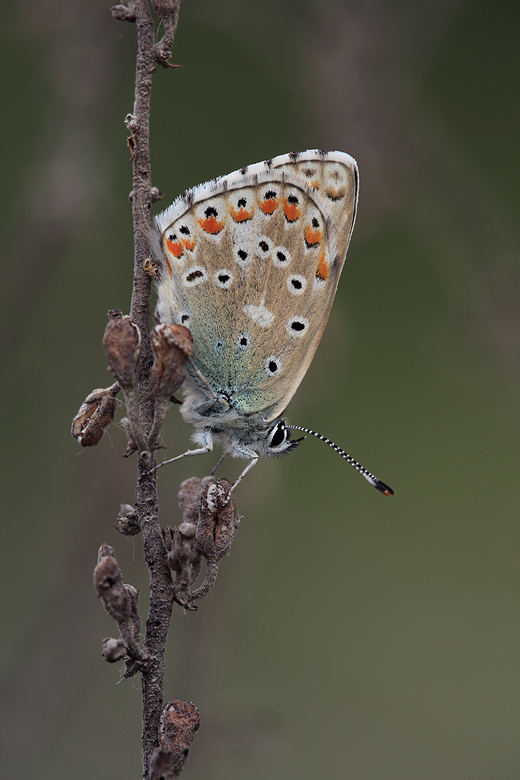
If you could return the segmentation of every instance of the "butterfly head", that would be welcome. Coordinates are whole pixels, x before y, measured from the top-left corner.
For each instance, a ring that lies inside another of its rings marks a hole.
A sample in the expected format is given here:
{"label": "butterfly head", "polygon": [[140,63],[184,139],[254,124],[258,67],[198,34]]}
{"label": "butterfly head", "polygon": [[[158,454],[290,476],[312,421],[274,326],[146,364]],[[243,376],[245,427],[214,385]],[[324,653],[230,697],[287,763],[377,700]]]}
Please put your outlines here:
{"label": "butterfly head", "polygon": [[249,458],[255,455],[261,457],[280,457],[294,450],[305,437],[291,440],[291,431],[286,421],[280,418],[267,423],[260,420],[255,416],[248,418],[241,416],[237,418],[224,420],[222,416],[210,423],[207,419],[204,428],[197,426],[198,430],[193,436],[193,440],[203,446],[210,440],[221,443],[225,453],[234,457],[244,457]]}
{"label": "butterfly head", "polygon": [[282,419],[278,419],[272,423],[265,433],[258,441],[259,449],[257,450],[260,455],[272,457],[279,457],[294,450],[305,437],[301,437],[297,439],[291,439],[291,433],[286,421]]}

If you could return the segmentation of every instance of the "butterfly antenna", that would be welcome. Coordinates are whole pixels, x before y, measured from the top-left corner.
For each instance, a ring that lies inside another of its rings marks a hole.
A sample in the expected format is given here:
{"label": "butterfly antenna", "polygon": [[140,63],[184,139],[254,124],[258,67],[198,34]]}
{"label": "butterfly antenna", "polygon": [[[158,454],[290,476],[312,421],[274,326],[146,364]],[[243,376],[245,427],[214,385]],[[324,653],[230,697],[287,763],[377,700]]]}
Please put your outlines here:
{"label": "butterfly antenna", "polygon": [[380,480],[365,468],[351,456],[330,440],[322,435],[312,430],[302,427],[294,425],[288,425],[289,428],[305,432],[314,436],[327,444],[337,453],[347,461],[351,465],[373,486],[379,491],[388,496],[395,495],[394,490]]}

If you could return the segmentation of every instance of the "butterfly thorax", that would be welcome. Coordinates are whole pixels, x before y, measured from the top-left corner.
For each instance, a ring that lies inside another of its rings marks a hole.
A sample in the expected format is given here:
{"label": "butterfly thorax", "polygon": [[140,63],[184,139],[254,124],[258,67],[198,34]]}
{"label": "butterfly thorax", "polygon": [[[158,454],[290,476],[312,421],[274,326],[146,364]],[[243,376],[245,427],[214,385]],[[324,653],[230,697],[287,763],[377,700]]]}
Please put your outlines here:
{"label": "butterfly thorax", "polygon": [[183,418],[194,426],[196,430],[192,440],[205,447],[209,439],[221,443],[225,453],[234,457],[250,457],[251,451],[261,456],[279,456],[294,449],[299,441],[291,441],[289,429],[284,419],[274,419],[269,408],[256,412],[245,412],[240,409],[240,405],[232,390],[224,390],[216,391],[216,396],[212,395],[209,389],[201,385],[192,375],[189,374],[183,387],[185,398],[180,409]]}

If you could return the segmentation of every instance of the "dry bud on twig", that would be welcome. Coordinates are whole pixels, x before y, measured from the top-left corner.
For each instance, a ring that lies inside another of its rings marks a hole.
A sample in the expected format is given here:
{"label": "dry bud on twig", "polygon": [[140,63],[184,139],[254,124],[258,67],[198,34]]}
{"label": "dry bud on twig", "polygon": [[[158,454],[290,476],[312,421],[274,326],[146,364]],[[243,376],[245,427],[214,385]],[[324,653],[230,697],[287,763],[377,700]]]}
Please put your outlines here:
{"label": "dry bud on twig", "polygon": [[135,4],[132,0],[128,0],[127,5],[117,5],[111,8],[111,12],[114,18],[119,20],[132,22],[136,22],[136,15]]}
{"label": "dry bud on twig", "polygon": [[117,382],[109,388],[98,388],[91,392],[85,399],[72,423],[71,433],[83,447],[96,445],[101,439],[104,433],[104,429],[113,421],[117,404],[116,395],[121,389]]}
{"label": "dry bud on twig", "polygon": [[158,263],[151,258],[147,258],[143,264],[143,269],[152,279],[158,280],[160,275],[159,272],[159,267]]}
{"label": "dry bud on twig", "polygon": [[135,535],[139,533],[140,529],[137,510],[132,506],[128,504],[120,504],[120,511],[118,517],[118,524],[116,527],[119,532],[124,535]]}
{"label": "dry bud on twig", "polygon": [[131,603],[130,598],[123,583],[123,579],[122,574],[116,559],[107,549],[113,550],[107,545],[103,545],[100,549],[100,556],[94,571],[94,585],[99,596],[102,600],[105,608],[109,615],[115,619],[118,623],[128,620],[131,614]]}
{"label": "dry bud on twig", "polygon": [[200,717],[198,709],[193,703],[174,700],[164,706],[160,719],[159,731],[160,747],[155,750],[152,757],[149,776],[150,780],[173,780],[181,774],[190,751],[196,733],[200,724]]}
{"label": "dry bud on twig", "polygon": [[114,375],[125,392],[136,387],[141,347],[141,337],[139,329],[135,324],[131,322],[128,316],[123,316],[119,310],[110,310],[109,315],[110,319],[105,331],[103,341],[108,361],[108,368]]}
{"label": "dry bud on twig", "polygon": [[108,663],[114,663],[127,657],[128,653],[122,638],[115,639],[115,638],[108,637],[103,640],[102,656]]}
{"label": "dry bud on twig", "polygon": [[168,400],[181,386],[185,378],[184,365],[188,357],[191,357],[193,349],[193,341],[190,330],[183,325],[171,324],[159,324],[153,328],[150,335],[154,356],[154,362],[150,374],[150,379],[153,393],[157,399],[163,399]]}
{"label": "dry bud on twig", "polygon": [[191,356],[193,348],[193,341],[190,330],[183,325],[173,324],[159,324],[154,327],[150,334],[151,343],[154,355],[154,361],[150,373],[151,388],[156,400],[153,424],[148,437],[149,447],[153,448],[158,437],[168,402],[173,395],[183,384],[185,377],[184,365],[187,359]]}
{"label": "dry bud on twig", "polygon": [[230,492],[232,485],[226,478],[211,482],[207,481],[201,486],[199,508],[199,517],[197,525],[197,542],[202,555],[206,559],[207,569],[205,579],[198,589],[192,592],[192,598],[199,599],[203,597],[211,590],[217,578],[219,562],[229,552],[237,525],[235,514],[236,510],[234,496]]}
{"label": "dry bud on twig", "polygon": [[185,522],[174,528],[168,527],[163,533],[164,544],[167,551],[167,564],[176,574],[174,585],[175,600],[189,611],[195,611],[197,607],[192,602],[190,586],[198,577],[201,567],[201,557],[196,540],[196,528],[194,524]]}
{"label": "dry bud on twig", "polygon": [[126,429],[129,437],[129,452],[140,451],[142,457],[149,458],[148,451],[148,444],[141,430],[139,422],[139,415],[137,395],[137,387],[141,349],[141,336],[139,328],[132,322],[128,316],[123,316],[119,310],[111,310],[109,314],[110,320],[106,328],[103,341],[107,357],[109,370],[115,375],[123,390],[128,416],[128,425]]}
{"label": "dry bud on twig", "polygon": [[198,543],[202,554],[207,560],[218,561],[229,552],[236,528],[234,494],[229,495],[232,485],[226,478],[217,481],[207,482],[201,486],[199,508],[199,515],[196,534]]}
{"label": "dry bud on twig", "polygon": [[137,607],[139,592],[132,586],[124,584],[122,574],[116,559],[113,548],[107,544],[102,544],[99,550],[98,561],[94,571],[94,584],[108,614],[116,620],[129,658],[126,664],[125,677],[130,677],[149,664],[149,655],[138,641],[141,622]]}
{"label": "dry bud on twig", "polygon": [[[236,528],[235,509],[233,494],[229,495],[232,485],[227,479],[216,480],[213,476],[202,479],[190,478],[181,484],[178,496],[179,504],[185,521],[175,528],[168,527],[163,534],[167,555],[168,566],[175,572],[174,591],[176,601],[190,611],[198,609],[193,601],[206,595],[214,585],[218,572],[219,561],[229,552]],[[191,592],[190,587],[195,581],[201,569],[201,557],[206,558],[207,570],[203,583],[195,590]]]}

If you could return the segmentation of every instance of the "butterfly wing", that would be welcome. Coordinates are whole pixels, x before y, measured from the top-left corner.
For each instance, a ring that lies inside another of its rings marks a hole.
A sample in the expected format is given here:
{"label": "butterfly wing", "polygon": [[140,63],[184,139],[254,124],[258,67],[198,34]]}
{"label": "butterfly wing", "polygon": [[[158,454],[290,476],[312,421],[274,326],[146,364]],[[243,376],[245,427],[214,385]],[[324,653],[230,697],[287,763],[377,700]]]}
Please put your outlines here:
{"label": "butterfly wing", "polygon": [[242,414],[260,412],[267,422],[281,414],[303,378],[322,335],[334,297],[353,226],[357,200],[357,167],[348,154],[311,151],[279,158],[247,168],[190,191],[156,219],[162,257],[162,269],[158,292],[158,314],[161,321],[182,323],[190,328],[194,341],[193,359],[215,391],[226,394],[235,408]]}

